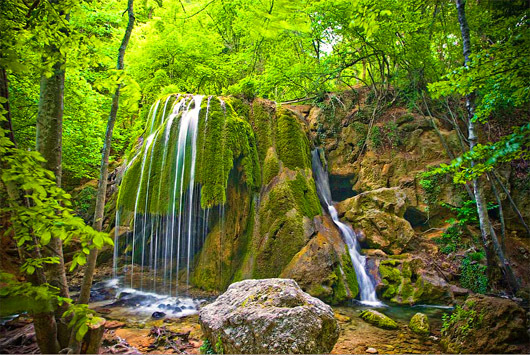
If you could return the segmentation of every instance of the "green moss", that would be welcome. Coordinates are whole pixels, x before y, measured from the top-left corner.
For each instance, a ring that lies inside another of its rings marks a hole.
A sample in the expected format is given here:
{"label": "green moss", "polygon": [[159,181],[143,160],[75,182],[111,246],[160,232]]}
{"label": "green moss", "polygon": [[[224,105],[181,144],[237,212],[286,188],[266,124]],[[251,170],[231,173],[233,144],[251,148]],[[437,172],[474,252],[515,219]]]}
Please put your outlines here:
{"label": "green moss", "polygon": [[381,265],[396,267],[394,266],[399,265],[402,263],[398,260],[388,259],[381,261]]}
{"label": "green moss", "polygon": [[347,290],[343,281],[343,273],[341,267],[338,265],[330,276],[330,281],[332,281],[332,285],[333,295],[329,298],[329,303],[336,305],[341,303],[348,299],[348,294]]}
{"label": "green moss", "polygon": [[263,163],[269,148],[273,146],[274,136],[273,121],[274,123],[273,117],[274,109],[268,106],[267,102],[257,99],[252,102],[252,109],[250,119],[254,132],[255,131],[258,150],[259,160]]}
{"label": "green moss", "polygon": [[347,247],[345,247],[345,252],[342,256],[342,266],[347,285],[350,291],[350,298],[355,298],[359,293],[359,288],[356,274],[350,257],[349,252]]}
{"label": "green moss", "polygon": [[268,151],[266,157],[264,161],[263,172],[263,182],[266,186],[279,172],[280,168],[279,161],[273,148],[271,147]]}
{"label": "green moss", "polygon": [[412,276],[412,272],[411,267],[409,262],[405,261],[404,261],[402,265],[402,276],[405,278],[409,278],[409,280]]}
{"label": "green moss", "polygon": [[280,108],[277,113],[276,140],[276,147],[279,159],[283,162],[286,167],[293,170],[297,168],[311,168],[310,151],[309,142],[305,133],[302,128],[300,123],[294,113],[282,108]]}
{"label": "green moss", "polygon": [[285,180],[279,182],[273,186],[264,199],[259,214],[260,228],[259,235],[263,238],[259,242],[253,274],[255,278],[277,277],[292,258],[305,244],[303,220],[304,216],[311,218],[320,213],[321,209],[312,178],[305,176],[302,172],[298,172],[293,178],[289,178],[289,174],[281,175]]}
{"label": "green moss", "polygon": [[430,333],[430,328],[428,319],[427,315],[426,315],[422,313],[416,313],[411,319],[409,323],[409,328],[415,333],[422,335],[429,335]]}
{"label": "green moss", "polygon": [[302,213],[305,216],[312,218],[316,215],[321,214],[321,207],[316,190],[315,183],[312,178],[306,178],[302,173],[298,172],[295,179],[288,181],[292,193],[295,201],[298,205],[298,208]]}
{"label": "green moss", "polygon": [[226,190],[228,177],[234,165],[234,160],[239,160],[243,173],[242,180],[250,189],[257,189],[261,184],[261,176],[255,138],[251,126],[237,115],[228,104],[225,111],[221,106],[221,102],[217,99],[211,99],[208,120],[201,120],[199,126],[199,132],[203,132],[198,138],[198,145],[200,149],[197,155],[197,169],[196,180],[202,185],[201,192],[201,206],[205,208],[226,203]]}
{"label": "green moss", "polygon": [[380,274],[383,280],[385,280],[391,284],[399,283],[401,280],[401,274],[400,270],[387,264],[383,262],[381,262],[379,269]]}
{"label": "green moss", "polygon": [[392,330],[399,328],[396,322],[382,313],[372,310],[364,310],[360,313],[360,317],[367,322],[380,328]]}

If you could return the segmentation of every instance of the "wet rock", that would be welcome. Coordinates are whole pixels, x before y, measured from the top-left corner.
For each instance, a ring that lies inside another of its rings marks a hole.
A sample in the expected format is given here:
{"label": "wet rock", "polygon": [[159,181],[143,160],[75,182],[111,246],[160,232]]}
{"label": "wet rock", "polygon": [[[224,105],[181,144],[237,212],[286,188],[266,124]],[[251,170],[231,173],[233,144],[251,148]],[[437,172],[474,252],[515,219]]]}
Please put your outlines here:
{"label": "wet rock", "polygon": [[430,331],[429,323],[427,315],[426,315],[422,313],[416,313],[411,319],[409,323],[409,328],[415,333],[422,335],[429,335]]}
{"label": "wet rock", "polygon": [[421,259],[408,257],[402,259],[400,255],[392,258],[381,261],[379,265],[379,272],[382,283],[378,285],[382,298],[391,300],[392,302],[400,304],[414,304],[419,302],[429,304],[446,304],[452,302],[453,298],[453,294],[451,290],[451,285],[431,271],[424,269],[423,261]]}
{"label": "wet rock", "polygon": [[377,311],[373,310],[364,310],[360,313],[360,317],[365,321],[377,327],[390,330],[397,329],[398,327],[397,323],[393,320],[387,316]]}
{"label": "wet rock", "polygon": [[463,306],[455,309],[447,327],[442,332],[441,344],[447,352],[456,353],[521,353],[527,345],[529,338],[526,327],[526,314],[523,308],[512,300],[481,295],[473,295],[468,298]]}
{"label": "wet rock", "polygon": [[366,349],[366,353],[373,354],[377,354],[378,352],[378,350],[372,347],[370,347]]}
{"label": "wet rock", "polygon": [[346,219],[362,231],[366,242],[370,248],[381,249],[386,253],[397,254],[401,253],[410,240],[414,235],[414,231],[408,221],[403,218],[406,210],[407,198],[406,194],[399,188],[382,188],[375,190],[365,192],[337,204],[337,208],[340,214],[343,214]]}
{"label": "wet rock", "polygon": [[165,317],[166,315],[165,313],[156,311],[154,313],[153,311],[152,318],[157,319],[161,319]]}
{"label": "wet rock", "polygon": [[315,218],[318,232],[293,258],[279,277],[294,279],[303,290],[329,304],[337,304],[356,297],[359,291],[355,272],[351,264],[351,259],[339,232],[328,216]]}
{"label": "wet rock", "polygon": [[329,353],[338,339],[339,333],[339,327],[332,310],[328,305],[302,291],[295,281],[288,279],[262,279],[260,280],[246,280],[232,284],[216,301],[202,308],[199,314],[199,322],[206,338],[213,344],[220,342],[225,353],[269,353],[273,354],[286,353]]}
{"label": "wet rock", "polygon": [[351,318],[347,316],[337,313],[334,314],[334,315],[336,319],[340,322],[347,323],[351,321]]}
{"label": "wet rock", "polygon": [[115,329],[120,328],[126,325],[124,324],[126,323],[122,322],[113,320],[111,321],[107,320],[105,324],[105,328],[110,329]]}

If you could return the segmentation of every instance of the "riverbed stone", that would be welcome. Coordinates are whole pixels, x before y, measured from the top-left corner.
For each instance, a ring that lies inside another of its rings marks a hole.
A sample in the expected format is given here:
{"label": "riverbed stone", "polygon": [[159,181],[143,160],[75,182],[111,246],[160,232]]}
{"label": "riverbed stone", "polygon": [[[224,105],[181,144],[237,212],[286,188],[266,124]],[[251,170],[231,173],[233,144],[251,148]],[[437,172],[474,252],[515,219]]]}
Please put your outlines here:
{"label": "riverbed stone", "polygon": [[368,309],[369,310],[364,310],[360,313],[360,317],[365,321],[377,327],[390,330],[397,329],[398,327],[397,323],[393,320],[387,316],[379,312],[374,310]]}
{"label": "riverbed stone", "polygon": [[199,314],[199,322],[205,336],[211,344],[222,344],[222,348],[225,353],[279,354],[284,353],[329,353],[337,341],[339,334],[339,328],[338,323],[330,306],[302,291],[295,281],[290,279],[264,279],[258,280],[252,279],[231,284],[225,293],[218,297],[216,301],[202,308]]}
{"label": "riverbed stone", "polygon": [[422,313],[417,312],[411,319],[409,323],[409,328],[415,333],[421,335],[429,335],[430,331],[428,316]]}
{"label": "riverbed stone", "polygon": [[527,330],[526,313],[524,309],[515,302],[509,299],[479,295],[471,295],[462,306],[456,308],[442,333],[441,344],[446,352],[453,353],[524,353],[527,348],[529,337]]}

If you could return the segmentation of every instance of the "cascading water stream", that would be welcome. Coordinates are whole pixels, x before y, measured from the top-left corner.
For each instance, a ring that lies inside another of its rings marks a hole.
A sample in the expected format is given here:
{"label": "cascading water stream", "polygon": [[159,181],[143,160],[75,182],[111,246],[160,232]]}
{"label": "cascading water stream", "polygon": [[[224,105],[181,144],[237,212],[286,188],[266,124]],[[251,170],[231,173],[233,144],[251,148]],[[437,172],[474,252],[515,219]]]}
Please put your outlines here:
{"label": "cascading water stream", "polygon": [[352,263],[354,267],[360,291],[360,299],[361,303],[373,306],[378,306],[383,305],[377,298],[374,286],[365,268],[366,264],[366,257],[361,254],[359,245],[355,233],[351,227],[339,220],[338,214],[333,204],[330,191],[328,174],[322,165],[318,149],[312,150],[312,167],[319,198],[327,209],[334,223],[339,229],[348,248]]}
{"label": "cascading water stream", "polygon": [[[198,150],[197,145],[200,112],[203,96],[177,95],[168,97],[163,104],[159,100],[154,104],[149,112],[144,139],[141,143],[141,148],[126,166],[124,174],[135,165],[139,183],[133,192],[134,211],[129,210],[132,214],[132,233],[127,234],[125,250],[121,249],[119,241],[120,229],[116,228],[113,270],[114,278],[118,277],[118,264],[121,252],[125,262],[128,284],[132,288],[150,291],[158,291],[170,296],[179,294],[178,287],[190,284],[190,264],[196,252],[202,245],[209,230],[204,220],[208,219],[209,209],[204,211],[200,208],[200,186],[196,186],[195,173]],[[117,227],[122,220],[122,210],[119,205],[116,212]],[[210,99],[209,97],[205,116],[200,116],[207,120]],[[151,278],[151,282],[144,282],[144,278]],[[181,277],[183,284],[178,284]]]}

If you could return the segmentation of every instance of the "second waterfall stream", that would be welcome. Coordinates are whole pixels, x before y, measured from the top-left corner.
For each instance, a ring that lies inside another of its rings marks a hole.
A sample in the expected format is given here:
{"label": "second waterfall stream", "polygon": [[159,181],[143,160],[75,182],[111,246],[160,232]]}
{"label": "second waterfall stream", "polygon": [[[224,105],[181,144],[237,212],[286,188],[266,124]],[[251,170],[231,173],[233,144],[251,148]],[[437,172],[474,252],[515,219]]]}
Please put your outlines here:
{"label": "second waterfall stream", "polygon": [[381,306],[383,305],[377,298],[373,283],[366,271],[366,257],[361,254],[359,245],[355,233],[351,227],[339,220],[338,213],[333,204],[331,194],[328,175],[321,162],[318,149],[312,150],[312,168],[314,175],[318,196],[322,203],[327,209],[334,223],[339,229],[344,241],[347,245],[351,260],[355,270],[360,291],[360,303],[372,306]]}

